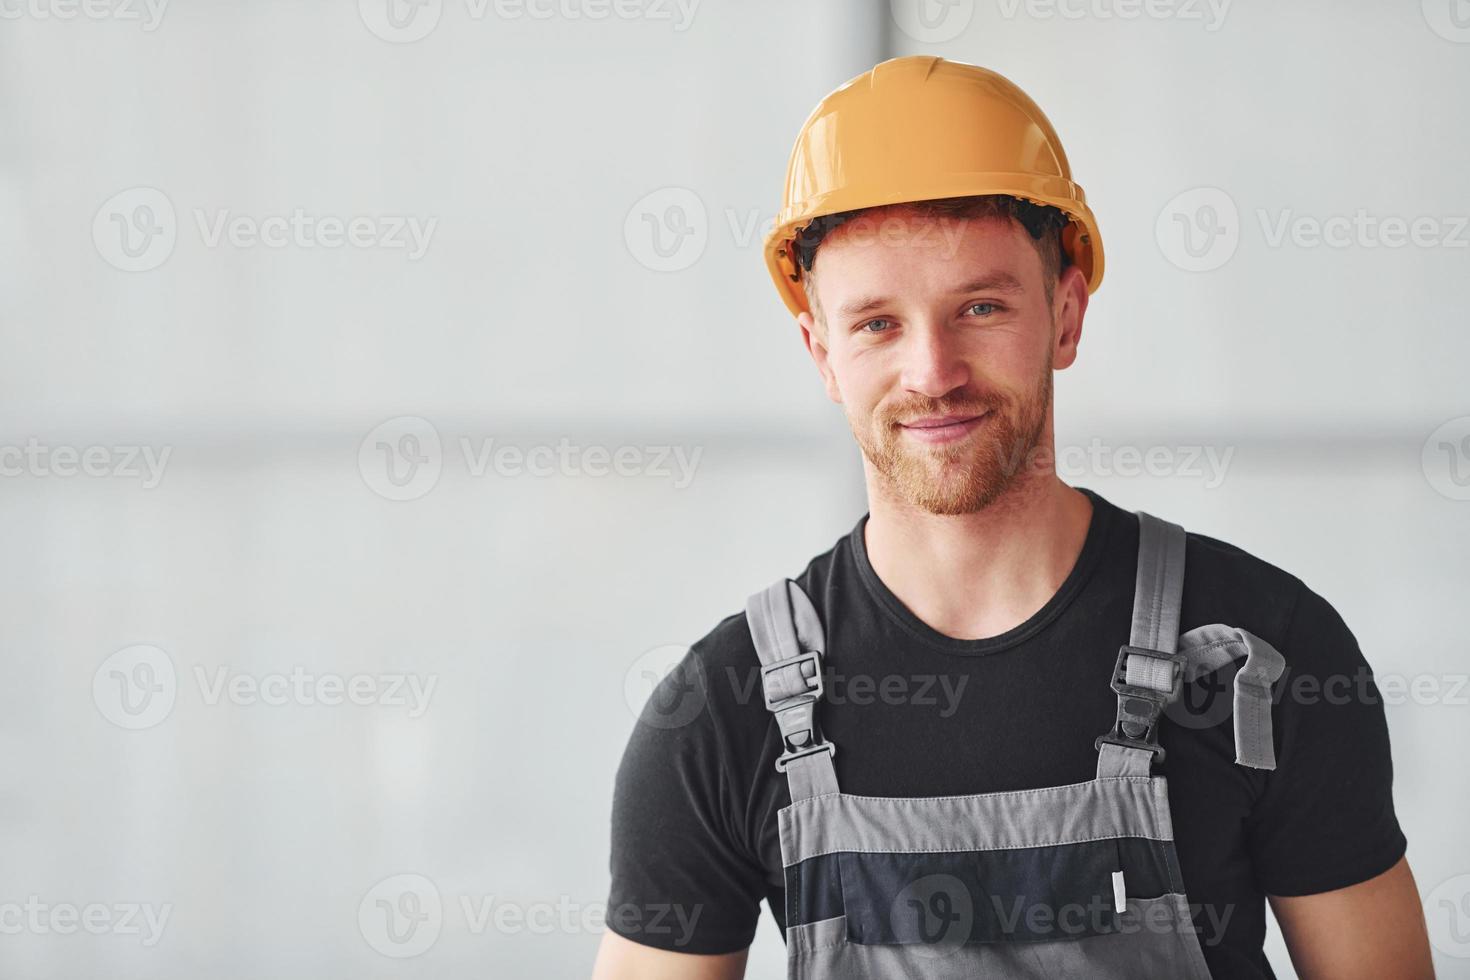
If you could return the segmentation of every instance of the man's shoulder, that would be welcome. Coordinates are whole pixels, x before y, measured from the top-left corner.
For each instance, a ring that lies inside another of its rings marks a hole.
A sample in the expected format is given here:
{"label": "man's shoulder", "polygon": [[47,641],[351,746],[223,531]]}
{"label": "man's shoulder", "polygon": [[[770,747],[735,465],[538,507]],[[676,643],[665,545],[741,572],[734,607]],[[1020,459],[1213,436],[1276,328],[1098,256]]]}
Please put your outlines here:
{"label": "man's shoulder", "polygon": [[1244,629],[1268,641],[1290,659],[1289,644],[1292,631],[1300,631],[1303,624],[1342,623],[1335,609],[1296,574],[1238,544],[1206,534],[1187,530],[1185,581],[1181,626],[1186,630],[1216,622]]}
{"label": "man's shoulder", "polygon": [[1301,579],[1284,568],[1239,545],[1219,538],[1186,528],[1186,575],[1195,568],[1209,576],[1219,576],[1234,581],[1255,583],[1256,587],[1274,592],[1293,592],[1303,586]]}

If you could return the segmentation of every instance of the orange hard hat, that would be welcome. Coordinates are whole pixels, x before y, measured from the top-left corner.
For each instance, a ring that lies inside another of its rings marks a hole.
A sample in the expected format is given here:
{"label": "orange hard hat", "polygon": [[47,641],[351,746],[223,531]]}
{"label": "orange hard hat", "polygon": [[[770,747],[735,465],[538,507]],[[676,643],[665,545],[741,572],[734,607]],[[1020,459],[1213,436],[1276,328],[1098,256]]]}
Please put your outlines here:
{"label": "orange hard hat", "polygon": [[1052,125],[1034,101],[1010,80],[988,69],[935,56],[906,56],[885,61],[834,90],[821,100],[801,128],[789,159],[782,206],[764,244],[765,261],[785,304],[795,315],[810,309],[794,247],[794,236],[814,218],[869,207],[974,195],[1008,195],[1060,209],[1071,219],[1062,234],[1062,248],[1086,278],[1089,293],[1099,288],[1103,273],[1103,251],[1096,220],[1086,203],[1082,188],[1072,181],[1069,163]]}

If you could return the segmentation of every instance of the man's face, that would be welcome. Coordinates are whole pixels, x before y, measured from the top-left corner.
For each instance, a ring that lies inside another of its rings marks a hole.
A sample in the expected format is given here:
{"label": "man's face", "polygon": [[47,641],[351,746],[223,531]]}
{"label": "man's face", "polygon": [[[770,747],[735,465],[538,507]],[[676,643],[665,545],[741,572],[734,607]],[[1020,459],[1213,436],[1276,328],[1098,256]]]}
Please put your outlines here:
{"label": "man's face", "polygon": [[1036,464],[1038,444],[1050,451],[1051,373],[1074,360],[1087,291],[1076,268],[1065,269],[1049,303],[1040,255],[1026,231],[1009,219],[932,218],[901,208],[887,208],[858,216],[834,230],[817,251],[814,285],[826,330],[805,313],[798,319],[831,398],[842,405],[867,461],[901,498],[928,512],[945,515],[973,513],[1000,497],[1027,464]]}

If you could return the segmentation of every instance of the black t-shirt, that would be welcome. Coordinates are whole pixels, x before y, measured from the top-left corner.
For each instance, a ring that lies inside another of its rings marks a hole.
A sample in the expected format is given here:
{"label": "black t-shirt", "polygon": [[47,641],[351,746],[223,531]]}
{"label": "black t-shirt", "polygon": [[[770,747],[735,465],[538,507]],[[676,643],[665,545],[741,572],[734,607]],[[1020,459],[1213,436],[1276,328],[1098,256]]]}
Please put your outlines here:
{"label": "black t-shirt", "polygon": [[[1215,978],[1273,976],[1263,954],[1266,895],[1306,895],[1356,884],[1391,868],[1406,851],[1392,803],[1389,742],[1381,702],[1355,638],[1332,606],[1293,576],[1223,541],[1191,533],[1188,537],[1180,632],[1213,622],[1242,628],[1271,643],[1284,657],[1287,669],[1272,691],[1277,769],[1269,772],[1236,765],[1229,701],[1236,663],[1187,686],[1160,726],[1169,798],[1183,879],[1207,961]],[[1129,640],[1139,534],[1137,517],[1082,487],[1093,502],[1093,516],[1078,560],[1055,595],[1027,621],[998,636],[971,641],[947,637],[922,622],[880,582],[866,558],[863,520],[796,578],[825,624],[827,693],[818,710],[841,790],[854,794],[897,797],[971,794],[1073,784],[1096,776],[1095,737],[1111,729],[1118,700],[1107,684],[1120,646]],[[645,945],[691,953],[729,953],[751,944],[763,897],[784,930],[784,893],[776,814],[790,802],[786,778],[773,768],[782,747],[759,687],[758,659],[743,611],[721,621],[658,686],[634,729],[619,768],[613,805],[609,929]]]}

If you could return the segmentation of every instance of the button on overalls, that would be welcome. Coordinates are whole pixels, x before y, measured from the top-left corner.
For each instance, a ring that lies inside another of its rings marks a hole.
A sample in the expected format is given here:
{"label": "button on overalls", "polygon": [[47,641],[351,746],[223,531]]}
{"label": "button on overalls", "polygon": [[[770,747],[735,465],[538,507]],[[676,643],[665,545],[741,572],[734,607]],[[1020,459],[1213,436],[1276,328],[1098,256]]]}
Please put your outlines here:
{"label": "button on overalls", "polygon": [[822,694],[823,629],[810,599],[786,578],[750,598],[746,612],[762,667],[763,690],[786,747],[775,766],[787,776],[792,803],[777,814],[786,892],[786,937],[790,980],[899,980],[903,978],[1035,978],[1208,980],[1209,974],[1191,918],[1175,848],[1165,776],[1152,774],[1161,712],[1178,697],[1180,685],[1244,657],[1233,685],[1237,763],[1274,769],[1269,690],[1285,666],[1279,653],[1247,631],[1216,624],[1178,635],[1186,537],[1181,527],[1140,512],[1140,542],[1131,634],[1112,666],[1111,686],[1119,698],[1114,728],[1097,739],[1097,778],[1082,783],[1024,791],[918,798],[860,797],[839,791],[833,765],[834,746],[822,737],[814,712]]}

